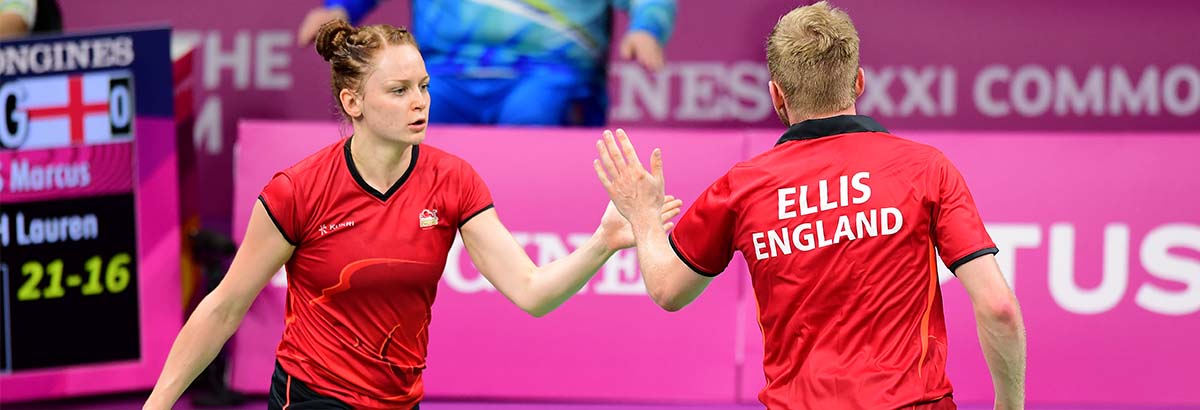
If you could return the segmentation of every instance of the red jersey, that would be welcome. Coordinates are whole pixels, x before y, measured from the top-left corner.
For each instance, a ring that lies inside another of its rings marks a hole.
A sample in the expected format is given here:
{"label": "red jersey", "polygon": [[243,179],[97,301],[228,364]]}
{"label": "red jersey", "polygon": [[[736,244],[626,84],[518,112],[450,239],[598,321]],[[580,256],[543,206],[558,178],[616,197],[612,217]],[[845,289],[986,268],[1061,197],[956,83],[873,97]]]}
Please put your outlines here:
{"label": "red jersey", "polygon": [[678,256],[694,270],[712,276],[723,271],[737,249],[748,262],[764,338],[766,387],[758,397],[771,409],[895,409],[947,397],[953,391],[945,373],[947,344],[934,249],[952,270],[971,259],[997,251],[985,229],[965,182],[950,162],[936,149],[891,135],[870,117],[849,115],[805,121],[791,126],[773,149],[735,166],[708,188],[683,216],[669,238]]}
{"label": "red jersey", "polygon": [[318,152],[278,174],[267,184],[259,198],[282,235],[297,248],[286,265],[288,284],[285,329],[276,354],[284,371],[309,385],[315,392],[344,401],[356,408],[412,408],[423,396],[422,371],[425,367],[430,308],[453,241],[461,224],[492,206],[490,193],[477,173],[465,161],[427,145],[413,146],[411,163],[405,174],[384,194],[365,184],[352,162],[349,137]]}

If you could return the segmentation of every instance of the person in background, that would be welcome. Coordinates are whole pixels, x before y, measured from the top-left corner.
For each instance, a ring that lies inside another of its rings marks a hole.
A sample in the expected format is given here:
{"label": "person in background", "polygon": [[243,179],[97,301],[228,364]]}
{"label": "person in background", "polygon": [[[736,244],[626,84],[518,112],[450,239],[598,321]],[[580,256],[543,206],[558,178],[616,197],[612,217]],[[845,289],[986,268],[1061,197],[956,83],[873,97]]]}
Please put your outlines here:
{"label": "person in background", "polygon": [[0,0],[0,40],[21,37],[32,34],[50,34],[62,32],[62,17],[56,0]]}
{"label": "person in background", "polygon": [[[676,11],[676,0],[604,0],[590,1],[568,0],[411,0],[412,30],[424,55],[432,81],[430,92],[432,104],[439,108],[431,112],[430,123],[539,125],[554,126],[600,126],[605,124],[608,106],[607,69],[613,10],[628,10],[631,22],[620,41],[619,52],[623,58],[635,60],[647,69],[658,70],[664,66],[663,49],[673,30]],[[298,27],[298,44],[310,44],[322,23],[339,18],[357,23],[378,5],[376,0],[326,0],[324,6],[311,10]]]}

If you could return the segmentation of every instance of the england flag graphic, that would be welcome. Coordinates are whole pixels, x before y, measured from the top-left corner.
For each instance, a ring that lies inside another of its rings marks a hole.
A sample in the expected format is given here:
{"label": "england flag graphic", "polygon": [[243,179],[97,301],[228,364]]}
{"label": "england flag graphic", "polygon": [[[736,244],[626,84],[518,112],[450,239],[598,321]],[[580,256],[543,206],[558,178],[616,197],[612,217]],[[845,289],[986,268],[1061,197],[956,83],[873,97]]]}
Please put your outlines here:
{"label": "england flag graphic", "polygon": [[0,145],[6,149],[27,150],[101,144],[132,141],[132,128],[135,111],[134,107],[132,78],[127,71],[105,72],[25,78],[0,84],[0,103],[3,103],[5,121],[0,126]]}

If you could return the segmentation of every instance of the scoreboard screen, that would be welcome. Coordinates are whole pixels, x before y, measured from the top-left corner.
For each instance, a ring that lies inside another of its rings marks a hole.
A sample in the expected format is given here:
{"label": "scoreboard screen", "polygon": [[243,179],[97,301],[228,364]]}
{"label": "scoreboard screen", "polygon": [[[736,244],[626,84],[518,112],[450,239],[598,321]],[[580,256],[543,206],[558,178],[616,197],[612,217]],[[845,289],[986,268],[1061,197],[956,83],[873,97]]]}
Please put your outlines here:
{"label": "scoreboard screen", "polygon": [[75,365],[139,359],[138,301],[137,297],[136,222],[134,206],[132,111],[134,102],[130,93],[131,75],[126,71],[17,78],[0,84],[0,97],[4,102],[6,123],[0,133],[0,141],[10,153],[0,172],[0,240],[0,271],[3,277],[3,333],[0,338],[5,350],[0,366],[9,372]]}
{"label": "scoreboard screen", "polygon": [[[180,322],[177,178],[175,167],[172,69],[169,54],[168,29],[25,39],[0,44],[0,290],[0,402],[148,387]],[[87,386],[73,380],[92,380]]]}

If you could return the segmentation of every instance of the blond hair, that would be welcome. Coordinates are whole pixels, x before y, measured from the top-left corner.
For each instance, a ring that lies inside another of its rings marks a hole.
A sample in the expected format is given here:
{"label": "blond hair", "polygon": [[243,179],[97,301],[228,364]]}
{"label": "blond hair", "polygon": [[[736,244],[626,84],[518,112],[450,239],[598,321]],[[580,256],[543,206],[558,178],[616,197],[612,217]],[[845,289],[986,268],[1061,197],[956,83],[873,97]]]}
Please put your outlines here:
{"label": "blond hair", "polygon": [[806,116],[840,111],[850,107],[856,98],[855,84],[859,65],[859,37],[851,19],[844,11],[832,7],[824,0],[811,5],[795,8],[780,19],[770,34],[766,47],[768,66],[772,79],[786,96],[789,109],[795,114]]}
{"label": "blond hair", "polygon": [[323,24],[316,35],[315,42],[316,48],[321,57],[331,65],[331,87],[335,102],[342,114],[350,118],[340,101],[339,94],[342,89],[352,90],[357,93],[362,91],[362,84],[374,63],[374,57],[384,46],[407,45],[417,47],[416,41],[410,32],[404,27],[396,27],[384,24],[373,25],[356,28],[344,20],[338,19]]}

